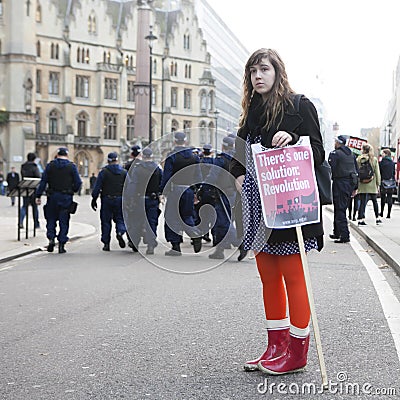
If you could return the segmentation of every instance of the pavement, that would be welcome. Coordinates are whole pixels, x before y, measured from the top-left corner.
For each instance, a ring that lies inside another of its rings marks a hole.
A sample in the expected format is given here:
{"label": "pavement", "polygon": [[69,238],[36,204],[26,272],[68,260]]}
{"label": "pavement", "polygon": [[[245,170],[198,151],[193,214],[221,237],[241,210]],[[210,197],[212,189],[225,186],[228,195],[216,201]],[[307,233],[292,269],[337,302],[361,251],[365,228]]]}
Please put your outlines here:
{"label": "pavement", "polygon": [[[11,199],[5,196],[0,196],[0,208],[1,212],[0,225],[0,263],[2,263],[40,251],[46,251],[48,240],[46,236],[46,223],[43,213],[43,204],[39,207],[39,218],[40,228],[34,232],[33,227],[32,208],[29,207],[28,234],[26,239],[26,218],[24,221],[24,228],[20,230],[20,240],[18,240],[18,215],[17,198],[14,206],[11,206]],[[75,241],[96,234],[98,229],[96,223],[88,222],[87,213],[90,209],[90,196],[74,196],[74,200],[79,204],[77,213],[71,216],[69,235],[69,241]],[[44,197],[42,203],[46,203]],[[86,217],[82,218],[83,214]],[[96,220],[98,220],[98,214]]]}
{"label": "pavement", "polygon": [[[0,208],[1,212],[0,225],[0,264],[36,252],[45,251],[48,241],[46,237],[45,224],[42,206],[39,207],[39,217],[41,229],[36,230],[36,236],[34,236],[31,209],[29,213],[29,223],[31,227],[28,232],[28,238],[25,238],[25,228],[20,231],[20,241],[17,240],[18,230],[17,218],[18,212],[17,206],[11,206],[10,198],[0,195]],[[400,277],[400,206],[397,202],[393,206],[390,220],[386,218],[386,210],[380,225],[376,225],[371,202],[369,202],[366,211],[366,226],[359,227],[356,221],[349,221],[351,233],[357,232],[382,258]],[[90,209],[90,196],[74,196],[74,200],[79,204],[77,213],[71,216],[70,230],[69,235],[71,242],[82,238],[86,238],[91,235],[98,235],[98,215],[94,218],[88,218],[88,215],[95,215]],[[332,232],[331,227],[325,225],[326,240],[330,240],[328,236]],[[333,206],[324,206],[324,212],[333,213]],[[338,248],[346,244],[337,244]]]}
{"label": "pavement", "polygon": [[[365,217],[366,226],[358,226],[358,221],[349,221],[350,233],[357,232],[387,264],[394,269],[400,277],[400,206],[398,202],[393,205],[390,219],[386,219],[387,211],[387,204],[385,207],[384,216],[380,218],[383,223],[376,225],[375,217],[372,205],[372,202],[368,202],[366,210],[366,219]],[[325,240],[330,240],[328,235],[332,233],[333,229],[325,224],[324,226],[325,232]],[[325,212],[329,212],[333,214],[333,206],[325,206]],[[380,208],[380,199],[378,199],[378,204]],[[337,244],[337,246],[343,246],[343,244]]]}

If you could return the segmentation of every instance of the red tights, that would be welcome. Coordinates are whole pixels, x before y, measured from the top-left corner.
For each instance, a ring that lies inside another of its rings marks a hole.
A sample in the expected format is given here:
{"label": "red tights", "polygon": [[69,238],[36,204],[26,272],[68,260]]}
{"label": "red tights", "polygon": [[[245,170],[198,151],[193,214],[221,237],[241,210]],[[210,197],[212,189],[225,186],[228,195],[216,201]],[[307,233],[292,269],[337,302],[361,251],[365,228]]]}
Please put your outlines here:
{"label": "red tights", "polygon": [[290,323],[299,328],[307,328],[310,318],[310,311],[303,269],[300,254],[296,254],[284,256],[278,255],[273,255],[262,252],[256,255],[257,266],[262,281],[264,306],[267,320],[277,320],[287,318],[287,309],[286,305],[288,299],[289,307]]}

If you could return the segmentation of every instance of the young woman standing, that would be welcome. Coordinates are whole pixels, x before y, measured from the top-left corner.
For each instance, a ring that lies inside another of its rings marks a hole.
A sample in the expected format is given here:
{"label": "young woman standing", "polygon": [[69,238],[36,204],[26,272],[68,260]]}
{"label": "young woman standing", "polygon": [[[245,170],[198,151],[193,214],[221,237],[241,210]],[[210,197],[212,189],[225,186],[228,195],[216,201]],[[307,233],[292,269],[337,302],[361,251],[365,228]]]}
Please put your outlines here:
{"label": "young woman standing", "polygon": [[[321,165],[325,157],[317,112],[311,101],[303,96],[297,113],[293,104],[294,93],[289,84],[283,61],[275,50],[267,49],[259,49],[252,54],[246,64],[244,78],[244,90],[242,102],[242,113],[236,146],[236,155],[231,164],[231,172],[235,176],[237,189],[242,193],[244,228],[244,249],[255,251],[257,267],[261,278],[268,336],[268,345],[264,353],[255,360],[247,361],[244,366],[245,371],[253,371],[258,369],[271,374],[284,374],[302,370],[306,366],[309,341],[309,332],[310,310],[297,237],[295,228],[281,229],[267,229],[262,216],[261,204],[251,152],[251,144],[260,142],[264,146],[270,148],[296,144],[300,136],[309,136],[315,165]],[[313,249],[321,250],[323,246],[323,227],[322,222],[302,226],[305,248],[307,252]]]}

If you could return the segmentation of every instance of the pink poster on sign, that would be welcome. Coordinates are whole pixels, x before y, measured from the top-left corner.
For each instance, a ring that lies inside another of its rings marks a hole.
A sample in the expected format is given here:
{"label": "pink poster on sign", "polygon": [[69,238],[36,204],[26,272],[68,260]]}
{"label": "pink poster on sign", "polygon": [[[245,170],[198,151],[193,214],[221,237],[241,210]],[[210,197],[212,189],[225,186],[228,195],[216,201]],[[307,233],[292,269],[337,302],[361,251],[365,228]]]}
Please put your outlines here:
{"label": "pink poster on sign", "polygon": [[307,136],[298,145],[266,150],[258,144],[252,145],[253,158],[255,165],[265,224],[269,228],[281,229],[319,222],[320,218],[319,196],[315,176],[312,150]]}

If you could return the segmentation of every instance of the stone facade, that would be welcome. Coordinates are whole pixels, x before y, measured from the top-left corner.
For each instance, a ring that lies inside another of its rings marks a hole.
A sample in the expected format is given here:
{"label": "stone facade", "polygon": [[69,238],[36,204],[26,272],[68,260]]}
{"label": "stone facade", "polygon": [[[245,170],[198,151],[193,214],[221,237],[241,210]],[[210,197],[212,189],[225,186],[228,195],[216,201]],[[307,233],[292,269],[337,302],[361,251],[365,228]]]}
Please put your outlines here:
{"label": "stone facade", "polygon": [[[147,128],[135,128],[135,111],[141,107],[148,111],[150,107],[149,94],[150,58],[137,52],[138,47],[149,48],[145,38],[138,38],[138,33],[149,32],[150,24],[155,37],[152,52],[152,139],[156,140],[169,132],[186,129],[192,145],[197,146],[211,142],[215,125],[215,84],[210,65],[211,60],[196,17],[192,1],[182,0],[176,9],[165,7],[162,1],[58,0],[0,1],[0,163],[0,169],[7,170],[14,166],[18,169],[29,151],[36,152],[44,165],[55,156],[58,146],[68,146],[70,157],[77,165],[87,190],[89,177],[105,164],[108,151],[117,151],[123,160],[129,156],[129,147],[134,144],[146,145],[150,136]],[[149,21],[141,21],[138,9],[144,5],[150,7]],[[142,82],[137,82],[138,68],[149,73],[142,74]]]}

